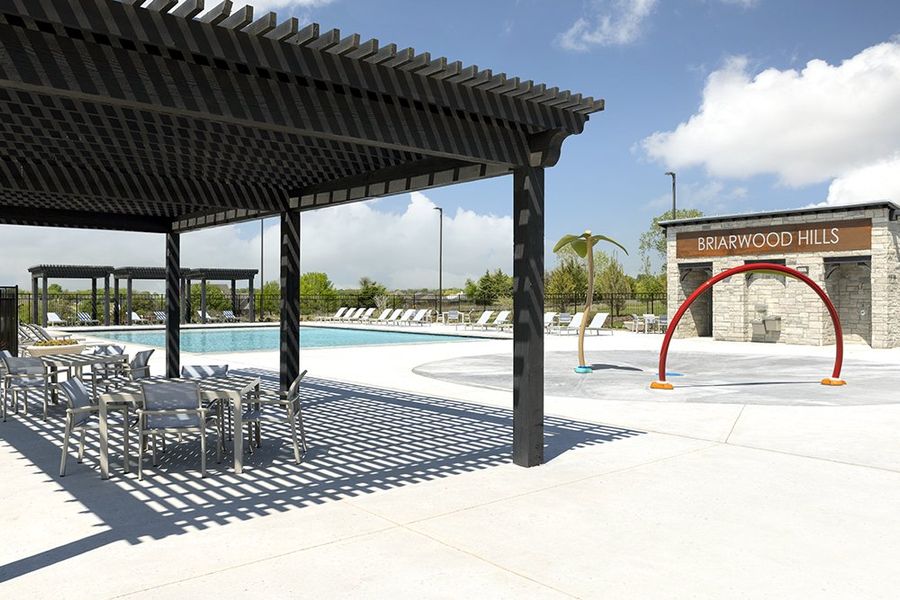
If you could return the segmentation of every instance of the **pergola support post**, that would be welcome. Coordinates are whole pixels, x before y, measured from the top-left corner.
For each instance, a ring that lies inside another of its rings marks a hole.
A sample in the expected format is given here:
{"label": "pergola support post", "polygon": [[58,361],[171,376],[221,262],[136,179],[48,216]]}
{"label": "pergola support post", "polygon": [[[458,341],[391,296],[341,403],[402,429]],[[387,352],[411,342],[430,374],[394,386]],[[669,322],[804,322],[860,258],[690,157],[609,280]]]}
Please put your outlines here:
{"label": "pergola support post", "polygon": [[281,293],[280,302],[280,389],[286,392],[299,373],[299,329],[300,307],[299,289],[300,277],[300,211],[286,211],[281,213],[280,278]]}
{"label": "pergola support post", "polygon": [[104,277],[104,305],[103,310],[104,320],[104,326],[110,326],[110,283],[108,275]]}
{"label": "pergola support post", "polygon": [[173,378],[180,376],[180,292],[179,288],[180,272],[180,237],[178,233],[166,233],[166,260],[165,264],[166,282],[166,377]]}
{"label": "pergola support post", "polygon": [[513,367],[513,462],[519,466],[530,467],[542,464],[544,449],[543,429],[544,409],[544,330],[543,326],[544,292],[544,167],[519,167],[514,172],[514,258],[513,267],[514,285],[513,294],[514,316],[513,332],[514,338]]}
{"label": "pergola support post", "polygon": [[48,324],[48,319],[47,314],[49,309],[48,288],[48,279],[45,275],[42,278],[42,296],[41,300],[42,304],[42,310],[41,323],[45,328]]}
{"label": "pergola support post", "polygon": [[250,279],[248,292],[249,292],[249,322],[255,322],[256,320],[255,293],[254,288],[253,279]]}
{"label": "pergola support post", "polygon": [[189,278],[185,278],[185,302],[186,306],[185,311],[185,323],[192,323],[192,312],[193,308],[191,295],[192,289],[192,280]]}
{"label": "pergola support post", "polygon": [[237,287],[236,280],[231,279],[231,300],[232,310],[235,315],[239,315],[240,313],[237,300]]}
{"label": "pergola support post", "polygon": [[31,305],[32,323],[35,324],[39,323],[39,293],[38,278],[32,275],[32,298]]}
{"label": "pergola support post", "polygon": [[113,286],[113,308],[114,324],[118,326],[121,324],[120,305],[120,280],[118,277],[114,277]]}
{"label": "pergola support post", "polygon": [[200,317],[200,321],[203,325],[207,323],[207,280],[205,279],[201,279],[200,307],[201,314]]}
{"label": "pergola support post", "polygon": [[132,278],[128,277],[126,280],[126,317],[125,321],[128,326],[132,325],[132,313],[133,307],[132,303],[133,299],[133,291]]}
{"label": "pergola support post", "polygon": [[97,306],[98,289],[97,282],[97,278],[91,278],[91,319],[97,320],[98,315]]}

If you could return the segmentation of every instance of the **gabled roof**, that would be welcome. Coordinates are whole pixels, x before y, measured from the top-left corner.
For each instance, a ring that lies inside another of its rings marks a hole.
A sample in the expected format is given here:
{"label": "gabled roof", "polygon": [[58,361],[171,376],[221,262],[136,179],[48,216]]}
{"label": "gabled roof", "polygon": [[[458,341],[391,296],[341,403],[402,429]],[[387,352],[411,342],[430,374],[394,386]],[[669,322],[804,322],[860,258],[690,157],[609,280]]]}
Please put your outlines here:
{"label": "gabled roof", "polygon": [[237,9],[227,0],[203,14],[203,1],[145,0],[4,0],[0,12],[0,51],[4,71],[0,91],[0,197],[0,223],[73,226],[150,231],[182,231],[274,214],[288,208],[310,209],[362,199],[507,174],[516,166],[556,164],[564,137],[581,132],[590,114],[603,109],[602,101],[407,49],[309,25],[302,28],[292,17],[280,22],[272,12],[257,17],[249,6]]}

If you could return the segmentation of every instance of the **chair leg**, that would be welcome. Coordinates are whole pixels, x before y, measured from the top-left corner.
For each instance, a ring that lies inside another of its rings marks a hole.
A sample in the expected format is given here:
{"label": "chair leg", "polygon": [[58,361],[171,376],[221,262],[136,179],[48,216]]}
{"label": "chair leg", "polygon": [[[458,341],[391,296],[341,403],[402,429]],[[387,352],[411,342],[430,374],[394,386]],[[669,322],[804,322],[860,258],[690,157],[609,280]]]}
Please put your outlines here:
{"label": "chair leg", "polygon": [[302,415],[302,410],[299,410],[296,416],[298,421],[301,438],[302,446],[304,452],[308,452],[308,447],[306,439],[305,430]]}
{"label": "chair leg", "polygon": [[8,388],[4,387],[3,391],[2,404],[2,421],[6,423],[7,417],[8,400],[9,392]]}
{"label": "chair leg", "polygon": [[78,462],[79,464],[83,462],[84,451],[85,443],[85,437],[86,427],[82,427],[79,438],[79,445]]}
{"label": "chair leg", "polygon": [[129,472],[130,468],[130,438],[129,415],[129,410],[127,404],[124,409],[124,422],[123,429],[124,447],[123,468],[125,472]]}
{"label": "chair leg", "polygon": [[153,432],[150,436],[150,441],[152,449],[152,456],[153,466],[156,467],[158,466],[157,449],[157,436],[158,436],[157,432]]}
{"label": "chair leg", "polygon": [[297,431],[296,421],[292,418],[290,419],[291,437],[293,446],[295,462],[299,465],[301,462],[301,457],[300,448],[298,444]]}
{"label": "chair leg", "polygon": [[48,415],[48,403],[49,399],[48,394],[48,387],[46,384],[43,388],[43,420],[47,421]]}
{"label": "chair leg", "polygon": [[200,434],[201,454],[201,478],[205,477],[206,473],[206,437],[207,433],[205,428],[201,428]]}
{"label": "chair leg", "polygon": [[252,420],[247,422],[248,443],[247,445],[249,454],[252,455],[254,451],[253,448],[253,424]]}
{"label": "chair leg", "polygon": [[[23,390],[23,411],[26,417],[28,413],[28,394],[27,390]],[[18,414],[18,390],[16,393],[17,400],[16,407],[16,411]]]}
{"label": "chair leg", "polygon": [[138,448],[139,446],[138,457],[138,479],[143,480],[144,445],[144,437],[143,426],[139,419],[139,441]]}
{"label": "chair leg", "polygon": [[67,454],[72,423],[71,422],[71,417],[67,416],[63,439],[62,449],[60,463],[60,472],[59,470],[60,477],[64,477],[66,473]]}
{"label": "chair leg", "polygon": [[221,464],[223,456],[223,437],[221,434],[221,430],[217,429],[216,442],[216,449],[217,463]]}

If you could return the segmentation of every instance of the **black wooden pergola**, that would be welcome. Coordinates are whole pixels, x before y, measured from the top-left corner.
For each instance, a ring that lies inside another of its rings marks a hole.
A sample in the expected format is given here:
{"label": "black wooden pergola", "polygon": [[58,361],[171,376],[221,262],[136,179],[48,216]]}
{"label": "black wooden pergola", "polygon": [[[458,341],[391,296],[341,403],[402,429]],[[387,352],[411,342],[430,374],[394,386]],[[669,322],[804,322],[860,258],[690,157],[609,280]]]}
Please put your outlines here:
{"label": "black wooden pergola", "polygon": [[[28,268],[32,279],[32,298],[31,307],[33,324],[40,322],[43,326],[47,326],[48,298],[48,279],[85,279],[91,281],[91,319],[98,319],[97,306],[98,280],[102,280],[104,288],[103,315],[103,325],[110,325],[110,308],[109,277],[114,269],[110,266],[68,265],[39,265]],[[40,312],[38,302],[39,294],[39,280],[40,282]]]}
{"label": "black wooden pergola", "polygon": [[179,374],[179,317],[180,233],[277,214],[281,220],[281,384],[286,387],[299,371],[300,214],[305,211],[371,198],[504,175],[513,175],[514,263],[514,462],[528,466],[539,464],[543,456],[543,299],[544,169],[557,163],[564,138],[581,132],[590,114],[603,109],[603,101],[418,52],[311,25],[301,28],[295,18],[279,22],[272,12],[255,18],[251,7],[235,8],[226,0],[204,13],[203,0],[0,0],[0,223],[156,232],[165,235],[167,311],[167,375]]}
{"label": "black wooden pergola", "polygon": [[[192,322],[191,296],[190,298],[192,281],[200,281],[201,288],[200,308],[202,315],[206,315],[207,281],[230,281],[231,303],[236,314],[239,310],[237,298],[237,281],[247,280],[249,295],[249,321],[255,321],[254,280],[259,271],[254,269],[212,268],[192,269],[181,268],[179,278],[183,321]],[[119,299],[120,280],[126,280],[126,324],[132,325],[132,285],[134,280],[151,280],[166,281],[166,269],[162,267],[119,267],[112,271],[114,286],[114,298]],[[114,323],[119,324],[118,304],[116,304]],[[205,323],[205,319],[200,320]]]}

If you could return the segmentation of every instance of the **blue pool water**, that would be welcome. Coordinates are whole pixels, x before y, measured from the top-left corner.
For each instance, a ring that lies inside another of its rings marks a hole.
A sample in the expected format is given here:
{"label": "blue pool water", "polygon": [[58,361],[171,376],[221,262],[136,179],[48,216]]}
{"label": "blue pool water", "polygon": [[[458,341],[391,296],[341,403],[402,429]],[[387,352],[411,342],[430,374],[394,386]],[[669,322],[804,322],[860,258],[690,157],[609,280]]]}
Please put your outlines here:
{"label": "blue pool water", "polygon": [[[280,333],[277,327],[255,327],[251,328],[220,328],[181,330],[181,350],[188,352],[231,352],[278,349]],[[356,330],[332,328],[301,327],[301,348],[318,348],[375,345],[420,343],[451,342],[470,340],[466,337],[424,334],[395,331]],[[105,332],[96,334],[107,339],[129,343],[133,343],[163,348],[165,344],[165,331],[129,331],[127,332]]]}

